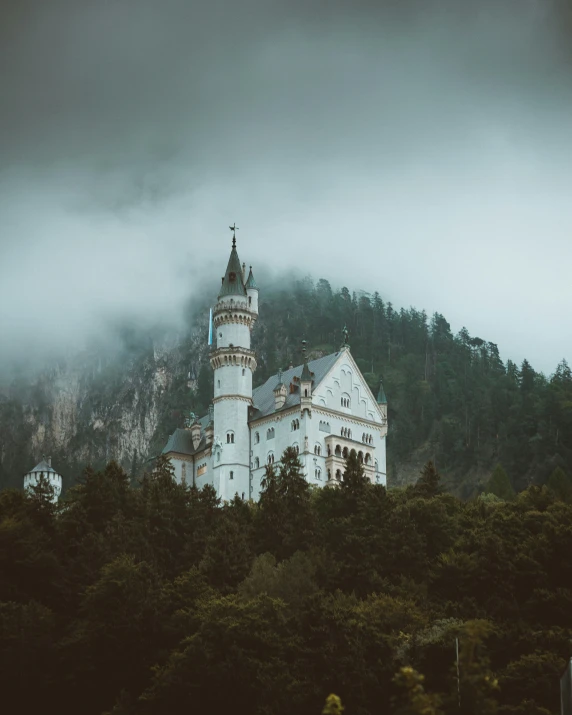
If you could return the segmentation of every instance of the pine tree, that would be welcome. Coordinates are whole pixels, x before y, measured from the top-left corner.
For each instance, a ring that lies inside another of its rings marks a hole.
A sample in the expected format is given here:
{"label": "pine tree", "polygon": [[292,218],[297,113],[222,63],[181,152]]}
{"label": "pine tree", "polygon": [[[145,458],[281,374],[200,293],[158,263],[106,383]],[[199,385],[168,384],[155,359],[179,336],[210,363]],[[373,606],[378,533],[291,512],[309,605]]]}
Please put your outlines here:
{"label": "pine tree", "polygon": [[507,474],[501,464],[497,464],[493,473],[487,485],[486,492],[494,495],[506,501],[512,501],[515,497],[515,491],[511,484],[510,480]]}
{"label": "pine tree", "polygon": [[424,467],[418,480],[415,486],[415,490],[418,495],[428,499],[438,495],[440,492],[439,482],[440,480],[440,476],[432,460],[430,460]]}
{"label": "pine tree", "polygon": [[561,467],[557,467],[550,476],[547,482],[547,486],[550,492],[552,492],[556,498],[567,503],[572,503],[572,480],[568,475]]}

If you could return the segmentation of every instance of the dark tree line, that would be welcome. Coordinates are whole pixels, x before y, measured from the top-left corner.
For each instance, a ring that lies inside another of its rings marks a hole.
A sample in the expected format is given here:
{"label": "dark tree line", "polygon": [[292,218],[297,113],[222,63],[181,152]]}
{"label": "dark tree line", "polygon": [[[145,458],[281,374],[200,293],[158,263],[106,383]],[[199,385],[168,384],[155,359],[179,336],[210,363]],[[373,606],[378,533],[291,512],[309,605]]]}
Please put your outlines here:
{"label": "dark tree line", "polygon": [[[137,484],[114,462],[101,471],[88,470],[57,506],[43,483],[31,495],[14,489],[0,492],[0,694],[6,710],[23,713],[56,712],[61,714],[176,715],[190,712],[316,715],[339,712],[339,696],[348,715],[383,713],[429,715],[556,715],[559,710],[559,675],[569,654],[572,631],[572,496],[558,475],[549,487],[532,486],[506,501],[491,493],[465,503],[443,490],[435,465],[428,463],[414,486],[391,490],[367,482],[355,454],[350,454],[341,487],[316,490],[307,485],[295,452],[287,449],[280,462],[268,468],[259,504],[239,500],[220,505],[212,489],[197,490],[174,482],[170,463],[162,458]],[[459,674],[455,666],[455,641],[459,641]],[[492,486],[503,485],[502,473]]]}

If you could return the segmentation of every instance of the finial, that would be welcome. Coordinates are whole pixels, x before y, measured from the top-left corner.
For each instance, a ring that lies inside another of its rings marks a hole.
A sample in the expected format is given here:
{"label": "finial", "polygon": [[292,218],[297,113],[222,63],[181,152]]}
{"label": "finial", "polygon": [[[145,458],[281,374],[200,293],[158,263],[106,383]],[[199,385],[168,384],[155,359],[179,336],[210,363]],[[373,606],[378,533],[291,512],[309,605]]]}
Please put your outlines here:
{"label": "finial", "polygon": [[230,230],[234,231],[233,232],[233,239],[232,248],[235,249],[236,247],[236,238],[235,233],[238,228],[236,225],[236,223],[234,223],[233,226],[229,226]]}
{"label": "finial", "polygon": [[348,348],[350,347],[348,341],[349,332],[346,326],[344,324],[344,327],[342,331],[343,338],[343,342],[341,348]]}
{"label": "finial", "polygon": [[306,350],[307,342],[305,339],[301,341],[302,347],[302,354],[305,362],[306,360]]}

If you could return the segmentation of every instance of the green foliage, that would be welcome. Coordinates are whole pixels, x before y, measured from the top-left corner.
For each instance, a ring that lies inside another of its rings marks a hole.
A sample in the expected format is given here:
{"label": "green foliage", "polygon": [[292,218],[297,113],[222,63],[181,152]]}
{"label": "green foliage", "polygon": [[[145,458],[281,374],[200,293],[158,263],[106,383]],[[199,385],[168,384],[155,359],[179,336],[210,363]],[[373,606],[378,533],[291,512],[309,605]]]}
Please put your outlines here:
{"label": "green foliage", "polygon": [[550,476],[547,482],[548,490],[553,494],[555,498],[568,503],[572,503],[572,479],[561,467],[557,467]]}
{"label": "green foliage", "polygon": [[486,492],[495,496],[505,501],[512,501],[516,496],[515,491],[511,484],[509,477],[500,463],[495,468],[487,484]]}
{"label": "green foliage", "polygon": [[261,501],[254,505],[239,499],[221,505],[211,488],[198,489],[175,482],[170,464],[161,458],[135,488],[127,474],[114,462],[99,471],[89,470],[58,506],[33,494],[6,490],[0,494],[0,684],[5,702],[16,702],[21,713],[49,710],[65,715],[146,715],[247,712],[257,715],[324,712],[343,713],[405,715],[553,715],[558,709],[559,675],[570,653],[572,630],[572,562],[572,505],[554,495],[548,486],[531,486],[509,502],[490,493],[467,503],[439,490],[438,472],[429,464],[417,485],[389,491],[364,479],[361,462],[350,454],[341,487],[310,491],[295,452],[289,449],[267,472]]}

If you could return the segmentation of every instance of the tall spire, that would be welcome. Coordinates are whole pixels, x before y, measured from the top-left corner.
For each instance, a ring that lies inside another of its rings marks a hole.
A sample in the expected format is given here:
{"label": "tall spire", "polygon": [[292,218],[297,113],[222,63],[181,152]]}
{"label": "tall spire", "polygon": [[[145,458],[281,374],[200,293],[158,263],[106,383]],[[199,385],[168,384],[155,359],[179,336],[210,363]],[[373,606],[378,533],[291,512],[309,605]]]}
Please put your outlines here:
{"label": "tall spire", "polygon": [[[236,248],[236,239],[233,233],[232,249],[225,274],[222,280],[221,288],[218,297],[229,296],[246,296],[246,289],[244,284],[241,265]],[[235,231],[239,227],[231,226],[231,230]]]}

